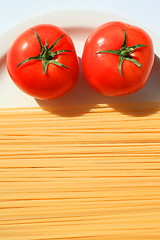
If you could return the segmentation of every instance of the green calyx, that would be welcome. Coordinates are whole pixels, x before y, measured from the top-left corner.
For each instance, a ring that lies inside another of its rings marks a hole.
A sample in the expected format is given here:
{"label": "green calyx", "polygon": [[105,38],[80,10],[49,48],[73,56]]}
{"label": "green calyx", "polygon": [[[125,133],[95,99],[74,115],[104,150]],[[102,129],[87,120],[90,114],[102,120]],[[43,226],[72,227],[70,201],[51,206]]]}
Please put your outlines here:
{"label": "green calyx", "polygon": [[128,47],[127,46],[127,35],[125,30],[123,28],[124,34],[124,40],[122,45],[120,49],[118,50],[106,50],[98,52],[95,54],[107,53],[114,54],[119,56],[118,69],[121,75],[123,75],[122,69],[122,65],[124,61],[125,60],[129,61],[133,63],[137,66],[141,68],[142,68],[142,64],[137,61],[137,60],[130,55],[137,49],[143,47],[147,47],[146,45],[140,44],[135,45]]}
{"label": "green calyx", "polygon": [[67,69],[68,69],[68,67],[59,62],[54,59],[56,55],[58,55],[64,52],[73,52],[69,50],[65,50],[53,51],[53,50],[56,45],[65,35],[60,36],[49,48],[48,44],[48,40],[46,38],[46,42],[44,46],[39,36],[35,30],[33,29],[32,29],[39,43],[40,47],[40,54],[36,56],[31,57],[26,59],[17,65],[17,67],[18,67],[32,60],[38,60],[42,61],[42,64],[43,74],[45,74],[47,73],[47,69],[49,64],[54,64],[58,66],[63,67]]}

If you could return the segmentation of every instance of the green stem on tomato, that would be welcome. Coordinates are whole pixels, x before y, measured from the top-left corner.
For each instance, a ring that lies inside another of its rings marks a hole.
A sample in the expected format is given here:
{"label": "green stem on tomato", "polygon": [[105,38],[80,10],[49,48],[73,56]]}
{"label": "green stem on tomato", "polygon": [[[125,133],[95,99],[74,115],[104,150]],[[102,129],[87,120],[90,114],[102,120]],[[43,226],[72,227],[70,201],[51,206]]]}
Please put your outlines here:
{"label": "green stem on tomato", "polygon": [[128,47],[127,44],[127,36],[126,32],[122,27],[122,29],[124,32],[124,39],[123,44],[122,44],[120,49],[118,50],[105,50],[97,52],[96,53],[96,54],[107,53],[114,54],[119,56],[118,69],[120,74],[123,75],[122,67],[124,60],[125,60],[129,61],[133,63],[137,66],[141,68],[142,68],[142,64],[138,62],[135,58],[133,58],[131,54],[137,49],[143,47],[147,47],[146,45],[140,44],[135,45],[131,46]]}
{"label": "green stem on tomato", "polygon": [[17,65],[17,67],[18,67],[32,60],[38,60],[42,61],[42,64],[43,74],[45,74],[47,73],[47,69],[49,64],[53,64],[58,66],[63,67],[66,69],[68,69],[68,67],[59,62],[54,59],[55,56],[65,52],[73,52],[70,50],[66,50],[52,51],[56,45],[65,35],[65,34],[59,37],[51,46],[52,47],[48,47],[48,39],[46,39],[46,41],[45,45],[43,45],[41,40],[37,32],[33,29],[32,29],[39,43],[40,47],[40,54],[36,56],[30,57],[26,59]]}

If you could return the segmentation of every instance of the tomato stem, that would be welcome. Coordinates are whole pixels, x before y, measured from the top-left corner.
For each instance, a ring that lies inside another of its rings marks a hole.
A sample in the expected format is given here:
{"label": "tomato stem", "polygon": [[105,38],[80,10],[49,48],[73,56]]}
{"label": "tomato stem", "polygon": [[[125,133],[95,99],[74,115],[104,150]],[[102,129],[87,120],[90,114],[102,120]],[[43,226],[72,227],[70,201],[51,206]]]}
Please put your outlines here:
{"label": "tomato stem", "polygon": [[131,54],[137,49],[143,47],[147,47],[146,45],[140,44],[135,45],[127,47],[127,35],[126,31],[122,28],[122,29],[124,33],[124,39],[123,44],[122,44],[120,49],[118,50],[105,50],[97,52],[96,53],[96,54],[107,53],[114,54],[119,56],[118,69],[119,73],[123,76],[122,67],[124,60],[130,61],[131,62],[137,66],[141,68],[142,68],[142,64],[137,61],[137,60],[133,58]]}
{"label": "tomato stem", "polygon": [[49,64],[53,64],[64,68],[66,69],[70,69],[68,67],[59,62],[54,59],[55,56],[65,52],[73,52],[70,50],[65,50],[53,51],[54,48],[57,44],[65,35],[65,34],[61,36],[49,47],[48,46],[48,39],[46,39],[45,44],[46,45],[43,45],[41,40],[37,32],[32,28],[32,30],[34,33],[39,43],[40,49],[40,54],[36,56],[30,57],[26,59],[17,65],[17,67],[18,67],[32,60],[38,60],[42,61],[42,64],[43,74],[45,74],[47,73],[47,69]]}

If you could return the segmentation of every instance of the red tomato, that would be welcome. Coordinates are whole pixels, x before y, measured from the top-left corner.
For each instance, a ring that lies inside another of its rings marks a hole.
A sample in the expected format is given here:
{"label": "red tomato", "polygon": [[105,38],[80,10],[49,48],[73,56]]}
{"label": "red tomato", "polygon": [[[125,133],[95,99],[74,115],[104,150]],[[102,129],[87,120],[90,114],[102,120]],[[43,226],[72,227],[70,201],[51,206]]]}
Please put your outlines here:
{"label": "red tomato", "polygon": [[107,96],[115,96],[129,94],[134,92],[143,87],[146,82],[148,78],[153,64],[154,56],[153,46],[152,41],[148,34],[143,30],[138,27],[129,25],[125,23],[121,22],[110,22],[100,26],[91,33],[87,40],[85,44],[83,53],[82,58],[82,63],[85,75],[90,84],[98,91],[103,94]]}
{"label": "red tomato", "polygon": [[9,50],[7,56],[7,62],[6,62],[8,71],[12,79],[17,86],[26,93],[36,98],[41,99],[49,99],[56,98],[64,94],[70,90],[74,85],[78,77],[79,67],[78,60],[73,43],[70,37],[66,34],[64,30],[54,25],[42,24],[29,29],[22,33],[15,41]]}

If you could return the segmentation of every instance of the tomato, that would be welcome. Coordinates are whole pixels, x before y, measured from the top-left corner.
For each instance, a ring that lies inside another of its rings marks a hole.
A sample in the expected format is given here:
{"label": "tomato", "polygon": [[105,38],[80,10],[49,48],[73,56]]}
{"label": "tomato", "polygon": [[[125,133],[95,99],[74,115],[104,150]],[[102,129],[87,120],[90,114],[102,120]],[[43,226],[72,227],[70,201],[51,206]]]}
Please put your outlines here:
{"label": "tomato", "polygon": [[26,93],[36,98],[41,99],[51,99],[56,98],[63,95],[67,92],[74,86],[76,82],[78,77],[79,67],[78,60],[73,43],[71,39],[66,33],[63,29],[57,26],[48,24],[41,24],[33,27],[25,31],[19,35],[10,48],[7,54],[7,58],[6,63],[8,71],[14,83],[22,90]]}
{"label": "tomato", "polygon": [[99,92],[107,96],[113,96],[124,95],[132,93],[143,87],[146,82],[148,78],[153,64],[154,58],[154,53],[152,41],[149,35],[145,31],[138,27],[134,26],[121,22],[113,21],[104,24],[95,29],[90,35],[86,41],[85,44],[82,57],[82,64],[85,76],[89,83]]}

